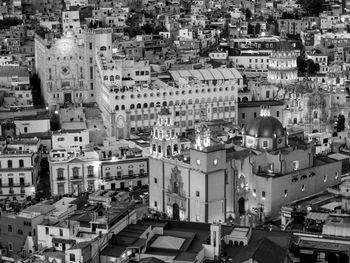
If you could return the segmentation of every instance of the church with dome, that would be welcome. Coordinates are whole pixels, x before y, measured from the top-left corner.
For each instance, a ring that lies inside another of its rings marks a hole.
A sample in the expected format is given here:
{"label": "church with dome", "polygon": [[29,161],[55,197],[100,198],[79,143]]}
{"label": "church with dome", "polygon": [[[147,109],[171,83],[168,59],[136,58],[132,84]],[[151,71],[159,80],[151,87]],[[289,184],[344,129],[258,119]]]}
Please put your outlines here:
{"label": "church with dome", "polygon": [[298,76],[297,60],[298,53],[287,40],[282,40],[276,44],[269,57],[268,73],[266,79],[262,80],[261,79],[250,81],[249,86],[254,101],[265,100],[276,100],[283,101],[285,105],[283,112],[283,127],[290,129],[303,129],[306,136],[315,131],[320,132],[333,133],[333,126],[340,114],[345,116],[347,127],[350,123],[350,109],[347,105],[345,82],[345,77],[340,64],[332,64],[328,73],[324,76],[322,80],[315,77],[302,77]]}
{"label": "church with dome", "polygon": [[157,123],[154,127],[149,160],[150,172],[149,185],[150,209],[164,213],[169,217],[175,220],[185,220],[203,222],[225,221],[230,219],[247,218],[255,218],[255,222],[278,218],[282,206],[296,200],[321,192],[341,181],[341,161],[333,160],[327,157],[319,157],[315,155],[313,143],[308,143],[296,138],[289,138],[286,130],[280,121],[270,115],[269,107],[262,107],[259,116],[246,125],[242,134],[242,138],[240,143],[235,140],[224,143],[213,137],[205,124],[198,125],[190,149],[179,146],[176,152],[173,147],[179,140],[176,135],[171,136],[172,112],[162,109],[159,114]]}

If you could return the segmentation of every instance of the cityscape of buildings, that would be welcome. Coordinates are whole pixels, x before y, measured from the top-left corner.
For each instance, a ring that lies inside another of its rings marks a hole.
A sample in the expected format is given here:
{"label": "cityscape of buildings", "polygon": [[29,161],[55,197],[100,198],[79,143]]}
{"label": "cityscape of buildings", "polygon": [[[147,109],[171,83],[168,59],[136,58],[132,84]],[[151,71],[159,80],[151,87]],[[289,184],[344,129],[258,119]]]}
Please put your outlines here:
{"label": "cityscape of buildings", "polygon": [[261,263],[349,263],[350,251],[350,0],[344,0],[10,0],[0,0],[0,263],[109,263],[113,262],[168,263],[252,262]]}

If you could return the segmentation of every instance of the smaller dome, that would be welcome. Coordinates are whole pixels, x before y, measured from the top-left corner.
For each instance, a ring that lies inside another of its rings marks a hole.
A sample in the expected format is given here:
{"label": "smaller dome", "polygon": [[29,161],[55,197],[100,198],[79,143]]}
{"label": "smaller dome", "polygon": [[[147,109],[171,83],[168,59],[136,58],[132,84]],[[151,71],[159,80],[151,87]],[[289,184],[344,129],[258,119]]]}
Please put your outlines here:
{"label": "smaller dome", "polygon": [[250,123],[245,127],[245,135],[248,135],[254,137],[265,138],[269,138],[280,137],[284,135],[285,131],[280,121],[277,119],[271,116],[260,116],[256,118]]}

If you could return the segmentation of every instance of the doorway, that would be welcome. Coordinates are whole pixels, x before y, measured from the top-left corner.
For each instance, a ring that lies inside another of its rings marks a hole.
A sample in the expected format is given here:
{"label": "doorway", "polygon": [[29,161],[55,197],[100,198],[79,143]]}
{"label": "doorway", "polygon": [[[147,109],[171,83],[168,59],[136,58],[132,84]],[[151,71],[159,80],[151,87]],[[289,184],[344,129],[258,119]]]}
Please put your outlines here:
{"label": "doorway", "polygon": [[64,93],[64,103],[71,103],[72,101],[72,97],[71,93]]}
{"label": "doorway", "polygon": [[239,213],[240,215],[245,214],[245,200],[242,196],[239,200]]}
{"label": "doorway", "polygon": [[173,220],[180,220],[179,205],[176,203],[174,203],[173,206]]}
{"label": "doorway", "polygon": [[111,183],[111,190],[116,190],[116,184],[115,183]]}

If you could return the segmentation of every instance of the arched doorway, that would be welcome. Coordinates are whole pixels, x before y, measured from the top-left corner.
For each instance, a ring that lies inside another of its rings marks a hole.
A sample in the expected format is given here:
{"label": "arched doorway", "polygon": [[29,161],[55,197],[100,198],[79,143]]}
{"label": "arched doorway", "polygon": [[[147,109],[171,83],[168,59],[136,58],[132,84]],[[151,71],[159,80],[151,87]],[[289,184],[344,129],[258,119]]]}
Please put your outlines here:
{"label": "arched doorway", "polygon": [[245,200],[242,196],[239,200],[239,213],[240,215],[245,214]]}
{"label": "arched doorway", "polygon": [[180,220],[179,205],[176,203],[174,203],[173,206],[173,220]]}

